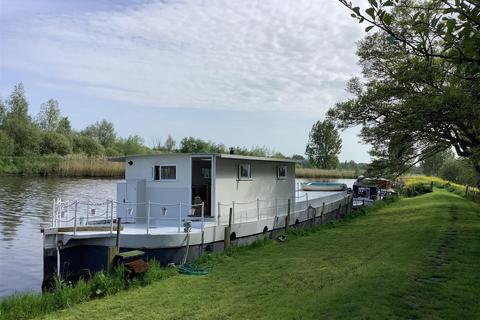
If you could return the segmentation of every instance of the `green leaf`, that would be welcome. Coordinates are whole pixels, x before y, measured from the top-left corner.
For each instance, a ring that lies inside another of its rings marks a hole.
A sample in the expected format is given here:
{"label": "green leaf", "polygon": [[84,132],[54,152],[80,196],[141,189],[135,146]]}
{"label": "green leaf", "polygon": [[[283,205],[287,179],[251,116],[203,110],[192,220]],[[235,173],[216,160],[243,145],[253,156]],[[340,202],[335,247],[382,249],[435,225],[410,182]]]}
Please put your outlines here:
{"label": "green leaf", "polygon": [[369,15],[374,19],[375,19],[375,12],[374,8],[369,8],[364,11]]}
{"label": "green leaf", "polygon": [[369,26],[365,28],[365,32],[369,32],[374,26]]}
{"label": "green leaf", "polygon": [[383,16],[383,21],[386,25],[390,26],[388,25],[391,25],[392,20],[392,16],[389,14],[385,12],[385,14]]}
{"label": "green leaf", "polygon": [[447,28],[449,33],[451,33],[455,27],[456,22],[455,21],[454,19],[448,19],[446,25],[447,23]]}
{"label": "green leaf", "polygon": [[351,17],[356,18],[357,16],[357,15],[353,13],[352,12]]}
{"label": "green leaf", "polygon": [[385,7],[393,6],[393,2],[389,0],[387,1],[382,5]]}
{"label": "green leaf", "polygon": [[376,0],[368,0],[369,3],[376,8],[378,8],[378,4]]}
{"label": "green leaf", "polygon": [[356,7],[352,8],[352,10],[353,11],[358,15],[360,15],[360,8],[359,7]]}

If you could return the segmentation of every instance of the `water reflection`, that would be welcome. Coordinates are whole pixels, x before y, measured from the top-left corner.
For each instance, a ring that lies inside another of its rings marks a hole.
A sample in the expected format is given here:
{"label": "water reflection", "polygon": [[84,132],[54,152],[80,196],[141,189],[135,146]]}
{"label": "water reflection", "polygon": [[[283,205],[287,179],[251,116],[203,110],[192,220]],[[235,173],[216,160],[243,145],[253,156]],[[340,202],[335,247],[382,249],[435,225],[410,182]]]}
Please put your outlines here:
{"label": "water reflection", "polygon": [[13,293],[14,291],[39,290],[42,279],[42,247],[43,241],[40,229],[47,226],[53,199],[60,197],[66,199],[100,200],[111,199],[115,198],[116,180],[94,179],[72,179],[5,177],[0,177],[0,296]]}

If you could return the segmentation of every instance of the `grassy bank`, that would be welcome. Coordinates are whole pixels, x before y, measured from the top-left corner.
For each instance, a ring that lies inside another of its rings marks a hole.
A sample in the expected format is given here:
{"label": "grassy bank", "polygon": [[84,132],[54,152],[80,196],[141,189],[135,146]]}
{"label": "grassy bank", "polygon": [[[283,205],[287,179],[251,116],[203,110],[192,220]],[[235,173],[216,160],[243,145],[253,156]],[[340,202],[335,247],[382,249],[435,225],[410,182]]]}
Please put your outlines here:
{"label": "grassy bank", "polygon": [[430,189],[433,182],[433,186],[438,188],[443,189],[472,200],[480,202],[480,192],[478,188],[469,186],[468,188],[464,185],[454,183],[437,177],[425,176],[415,175],[417,176],[406,176],[402,178],[403,183],[407,189],[411,191],[417,190],[421,190]]}
{"label": "grassy bank", "polygon": [[210,274],[202,277],[174,276],[145,287],[119,293],[106,298],[76,305],[71,308],[47,315],[47,319],[105,319],[130,318],[191,319],[310,319],[395,318],[474,319],[480,316],[480,206],[446,190],[437,189],[431,193],[416,197],[402,199],[398,202],[369,211],[365,216],[317,228],[311,232],[299,232],[305,236],[290,234],[286,243],[269,242],[252,250],[239,250],[233,255],[212,255],[202,260],[212,268]]}
{"label": "grassy bank", "polygon": [[105,157],[89,157],[81,155],[60,156],[58,155],[50,155],[46,156],[24,157],[0,157],[0,174],[19,175],[32,175],[49,176],[72,177],[123,177],[124,173],[124,164],[122,163],[108,161]]}
{"label": "grassy bank", "polygon": [[304,168],[296,168],[295,173],[297,178],[351,178],[355,178],[358,176],[358,172],[355,172],[355,170],[346,170],[326,169]]}

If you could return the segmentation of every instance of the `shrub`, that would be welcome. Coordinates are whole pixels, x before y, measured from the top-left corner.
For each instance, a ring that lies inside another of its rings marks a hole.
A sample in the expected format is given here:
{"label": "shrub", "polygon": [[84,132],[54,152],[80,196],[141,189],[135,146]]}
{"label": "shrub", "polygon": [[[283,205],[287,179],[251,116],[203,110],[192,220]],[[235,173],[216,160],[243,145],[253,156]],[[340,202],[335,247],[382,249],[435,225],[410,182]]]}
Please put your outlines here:
{"label": "shrub", "polygon": [[54,132],[47,132],[43,135],[42,144],[41,142],[40,152],[43,154],[53,154],[66,155],[72,152],[72,146],[71,142],[68,138],[61,134]]}
{"label": "shrub", "polygon": [[14,141],[2,130],[0,130],[0,156],[6,156],[13,155],[14,151]]}
{"label": "shrub", "polygon": [[101,145],[93,139],[89,137],[81,135],[75,135],[73,138],[73,152],[77,153],[81,153],[85,154],[89,156],[94,156],[103,155],[104,153],[104,149],[102,145]]}

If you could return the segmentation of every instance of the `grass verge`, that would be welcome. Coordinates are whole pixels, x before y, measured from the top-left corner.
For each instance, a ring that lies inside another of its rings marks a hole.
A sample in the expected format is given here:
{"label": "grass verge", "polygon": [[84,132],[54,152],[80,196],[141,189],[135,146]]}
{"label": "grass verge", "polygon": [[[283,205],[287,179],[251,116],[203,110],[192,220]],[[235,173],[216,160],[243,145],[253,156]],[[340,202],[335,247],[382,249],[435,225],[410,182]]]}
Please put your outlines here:
{"label": "grass verge", "polygon": [[256,244],[256,250],[237,248],[223,255],[216,254],[202,258],[205,265],[213,267],[209,275],[200,277],[184,276],[171,277],[143,288],[121,292],[113,296],[76,305],[68,309],[47,315],[46,319],[118,319],[141,318],[172,319],[348,319],[356,318],[381,319],[429,318],[434,319],[472,319],[480,317],[480,217],[480,206],[457,195],[437,188],[435,191],[418,197],[404,198],[388,206],[381,205],[368,212],[362,219],[347,220],[306,231],[292,231],[284,243],[266,241]]}

